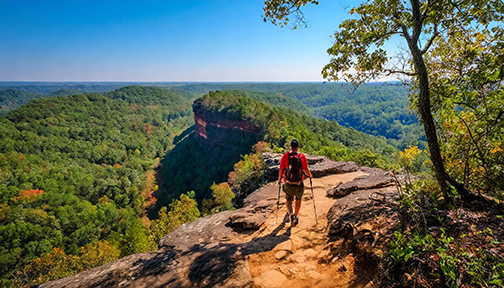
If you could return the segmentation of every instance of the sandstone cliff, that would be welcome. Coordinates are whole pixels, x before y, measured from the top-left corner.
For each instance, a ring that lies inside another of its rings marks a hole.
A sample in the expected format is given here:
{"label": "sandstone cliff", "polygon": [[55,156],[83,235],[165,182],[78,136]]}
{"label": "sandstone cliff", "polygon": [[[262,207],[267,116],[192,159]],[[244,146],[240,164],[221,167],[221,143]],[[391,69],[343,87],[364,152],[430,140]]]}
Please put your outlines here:
{"label": "sandstone cliff", "polygon": [[[376,251],[386,242],[382,236],[391,232],[396,224],[394,197],[396,197],[395,187],[385,187],[381,175],[385,177],[386,173],[378,170],[357,167],[355,163],[335,162],[322,158],[309,156],[311,169],[324,176],[313,179],[313,200],[309,180],[305,180],[306,189],[298,227],[291,228],[283,222],[286,211],[283,194],[280,199],[278,217],[276,205],[279,190],[275,182],[266,185],[251,194],[245,199],[243,208],[211,215],[183,225],[161,239],[158,250],[147,253],[131,255],[99,267],[56,281],[45,283],[39,287],[336,287],[364,287],[373,277],[377,267],[362,268],[362,263],[371,263]],[[326,192],[342,185],[358,188],[337,201]],[[270,169],[274,169],[278,155],[270,154],[267,158]],[[316,203],[318,226],[316,223],[312,200]]]}
{"label": "sandstone cliff", "polygon": [[249,121],[232,117],[231,114],[223,112],[217,113],[210,110],[202,104],[202,99],[196,99],[193,104],[193,109],[195,120],[195,136],[199,141],[200,145],[210,151],[216,147],[221,147],[222,152],[225,152],[241,146],[251,147],[251,145],[247,146],[242,144],[245,142],[254,144],[260,139],[261,129]]}

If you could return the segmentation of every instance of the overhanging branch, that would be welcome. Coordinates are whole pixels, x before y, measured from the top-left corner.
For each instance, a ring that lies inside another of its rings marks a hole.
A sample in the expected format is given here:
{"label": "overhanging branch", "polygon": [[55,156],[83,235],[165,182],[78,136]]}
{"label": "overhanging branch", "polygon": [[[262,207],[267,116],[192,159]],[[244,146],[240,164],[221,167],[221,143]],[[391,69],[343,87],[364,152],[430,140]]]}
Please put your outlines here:
{"label": "overhanging branch", "polygon": [[437,29],[437,25],[434,26],[434,31],[432,35],[428,41],[425,47],[420,52],[422,55],[426,53],[432,44],[435,39],[439,34],[439,33]]}
{"label": "overhanging branch", "polygon": [[392,74],[401,74],[412,77],[419,75],[417,73],[409,72],[400,70],[396,70],[386,69],[383,71],[386,72],[386,76],[390,76]]}

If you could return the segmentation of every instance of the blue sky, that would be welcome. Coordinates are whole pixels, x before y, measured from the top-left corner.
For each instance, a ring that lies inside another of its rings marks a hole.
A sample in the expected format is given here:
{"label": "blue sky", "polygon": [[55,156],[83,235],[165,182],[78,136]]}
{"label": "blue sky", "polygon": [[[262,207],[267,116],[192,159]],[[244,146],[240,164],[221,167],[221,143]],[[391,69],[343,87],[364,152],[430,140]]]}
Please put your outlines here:
{"label": "blue sky", "polygon": [[277,27],[262,20],[263,1],[227,1],[223,0],[207,1],[16,1],[0,0],[0,81],[230,81],[323,81],[320,71],[330,58],[325,51],[331,46],[330,37],[341,21],[349,17],[344,8],[360,2],[351,0],[323,1],[317,6],[307,6],[304,13],[309,21],[309,29],[294,30]]}

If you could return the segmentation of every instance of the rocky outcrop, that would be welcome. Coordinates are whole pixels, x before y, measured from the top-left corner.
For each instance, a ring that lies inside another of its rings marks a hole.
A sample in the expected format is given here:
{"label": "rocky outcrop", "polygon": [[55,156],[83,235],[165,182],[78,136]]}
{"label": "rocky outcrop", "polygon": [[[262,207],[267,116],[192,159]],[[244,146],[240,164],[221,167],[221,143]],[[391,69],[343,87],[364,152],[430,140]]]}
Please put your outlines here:
{"label": "rocky outcrop", "polygon": [[209,147],[209,151],[213,148],[218,146],[221,147],[222,152],[226,152],[226,147],[233,149],[235,145],[239,145],[244,141],[254,143],[260,139],[261,128],[255,125],[250,121],[242,119],[237,119],[232,117],[225,112],[217,113],[210,110],[202,104],[202,99],[196,99],[193,104],[193,109],[195,120],[195,136],[199,141],[202,147]]}
{"label": "rocky outcrop", "polygon": [[258,229],[263,225],[270,214],[272,209],[276,204],[278,196],[278,186],[270,184],[262,187],[246,198],[244,202],[244,207],[237,210],[230,217],[231,222],[230,223],[234,230]]}
{"label": "rocky outcrop", "polygon": [[363,190],[386,187],[387,186],[395,185],[395,181],[390,173],[377,168],[361,167],[360,170],[368,175],[363,176],[346,183],[340,183],[333,188],[327,190],[326,194],[330,197],[342,197],[347,195],[355,191],[359,190]]}
{"label": "rocky outcrop", "polygon": [[383,242],[379,238],[388,237],[395,231],[396,225],[400,224],[398,210],[398,206],[395,201],[398,197],[397,191],[395,187],[389,187],[378,189],[357,190],[350,194],[342,198],[338,199],[328,212],[327,215],[330,235],[339,236],[349,239],[358,234],[360,230],[366,229],[372,232],[374,241],[379,241],[373,245]]}
{"label": "rocky outcrop", "polygon": [[[354,162],[334,161],[328,159],[324,156],[314,156],[307,154],[303,154],[306,156],[309,168],[314,177],[320,177],[331,174],[338,174],[354,172],[360,168]],[[279,171],[280,161],[283,155],[276,153],[263,153],[262,156],[265,161],[267,168],[264,174],[265,178],[270,181],[274,181],[278,179],[278,175]]]}
{"label": "rocky outcrop", "polygon": [[[358,247],[359,253],[372,250],[377,251],[383,248],[388,242],[400,224],[399,205],[395,202],[399,196],[395,182],[391,174],[380,169],[365,167],[361,167],[360,171],[367,174],[345,183],[339,183],[333,188],[327,189],[326,196],[339,198],[330,209],[327,214],[329,236],[333,238],[343,238],[346,244],[338,248],[348,249],[352,250]],[[363,250],[364,246],[368,248]]]}

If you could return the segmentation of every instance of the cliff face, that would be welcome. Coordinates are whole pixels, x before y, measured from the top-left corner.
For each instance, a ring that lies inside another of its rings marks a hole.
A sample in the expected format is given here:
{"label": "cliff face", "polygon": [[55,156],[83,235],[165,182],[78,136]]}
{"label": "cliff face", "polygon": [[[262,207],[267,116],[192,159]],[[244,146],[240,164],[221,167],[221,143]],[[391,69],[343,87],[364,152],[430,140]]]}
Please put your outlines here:
{"label": "cliff face", "polygon": [[[193,103],[193,110],[195,117],[195,137],[198,139],[201,146],[211,151],[217,147],[221,147],[223,153],[228,152],[236,147],[240,148],[244,144],[252,143],[252,145],[260,139],[261,129],[248,121],[240,119],[234,119],[226,113],[217,113],[209,110],[203,105],[200,98]],[[249,145],[246,149],[250,149]]]}

